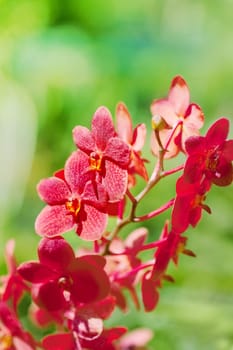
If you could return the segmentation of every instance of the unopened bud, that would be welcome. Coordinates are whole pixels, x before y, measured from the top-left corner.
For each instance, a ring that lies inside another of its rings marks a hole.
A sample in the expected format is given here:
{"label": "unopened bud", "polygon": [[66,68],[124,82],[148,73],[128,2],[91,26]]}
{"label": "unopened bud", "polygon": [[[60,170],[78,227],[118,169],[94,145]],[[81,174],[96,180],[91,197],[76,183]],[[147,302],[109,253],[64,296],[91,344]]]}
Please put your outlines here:
{"label": "unopened bud", "polygon": [[156,115],[152,116],[152,129],[155,131],[159,131],[165,129],[167,126],[167,124],[163,118],[159,115]]}

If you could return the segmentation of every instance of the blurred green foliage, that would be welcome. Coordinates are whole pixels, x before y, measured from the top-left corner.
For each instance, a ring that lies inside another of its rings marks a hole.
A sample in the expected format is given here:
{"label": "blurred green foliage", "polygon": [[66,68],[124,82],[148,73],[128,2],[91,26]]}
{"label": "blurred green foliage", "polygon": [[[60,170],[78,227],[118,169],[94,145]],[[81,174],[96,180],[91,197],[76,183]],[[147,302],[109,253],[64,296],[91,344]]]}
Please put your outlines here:
{"label": "blurred green foliage", "polygon": [[[93,113],[99,105],[106,105],[114,114],[117,101],[124,101],[128,107],[135,123],[144,122],[150,127],[150,104],[152,100],[166,95],[173,75],[182,74],[191,89],[192,101],[199,103],[206,114],[205,131],[213,120],[223,115],[233,121],[233,47],[232,43],[233,33],[232,22],[233,4],[232,0],[178,0],[140,0],[133,2],[118,0],[69,0],[65,2],[54,0],[0,0],[0,147],[1,175],[0,218],[1,222],[0,251],[2,256],[5,242],[11,237],[15,238],[17,245],[16,254],[19,261],[36,258],[36,245],[39,239],[34,232],[34,220],[43,205],[38,198],[35,190],[37,182],[43,177],[49,177],[54,170],[63,167],[64,162],[74,147],[71,135],[72,128],[78,124],[89,126]],[[170,268],[177,282],[173,285],[165,284],[161,294],[161,301],[157,310],[150,314],[133,311],[123,317],[130,329],[137,326],[152,327],[156,335],[150,345],[150,349],[173,350],[203,349],[208,350],[233,350],[232,314],[233,310],[232,225],[232,206],[233,192],[232,187],[226,189],[214,188],[206,200],[212,209],[213,215],[204,214],[203,220],[196,230],[189,230],[189,247],[197,253],[197,260],[182,256],[179,269]],[[146,199],[139,211],[149,210],[174,194],[174,177],[158,186]],[[150,230],[151,239],[158,237],[166,214],[159,220],[152,220],[145,224]],[[108,324],[122,324],[122,315],[117,312]],[[3,256],[0,260],[1,271],[5,271]],[[68,238],[74,241],[76,237],[68,234]],[[145,157],[151,157],[148,149]],[[144,186],[140,180],[139,187]]]}

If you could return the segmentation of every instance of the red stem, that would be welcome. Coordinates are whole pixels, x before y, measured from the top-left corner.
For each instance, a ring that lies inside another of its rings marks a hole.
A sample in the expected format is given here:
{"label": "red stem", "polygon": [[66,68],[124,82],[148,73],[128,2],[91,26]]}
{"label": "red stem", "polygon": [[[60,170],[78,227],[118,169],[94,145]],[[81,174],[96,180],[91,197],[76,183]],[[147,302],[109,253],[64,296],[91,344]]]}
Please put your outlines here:
{"label": "red stem", "polygon": [[152,218],[160,214],[171,207],[174,203],[174,199],[172,199],[165,204],[159,208],[143,216],[133,218],[133,222],[139,222],[147,220]]}

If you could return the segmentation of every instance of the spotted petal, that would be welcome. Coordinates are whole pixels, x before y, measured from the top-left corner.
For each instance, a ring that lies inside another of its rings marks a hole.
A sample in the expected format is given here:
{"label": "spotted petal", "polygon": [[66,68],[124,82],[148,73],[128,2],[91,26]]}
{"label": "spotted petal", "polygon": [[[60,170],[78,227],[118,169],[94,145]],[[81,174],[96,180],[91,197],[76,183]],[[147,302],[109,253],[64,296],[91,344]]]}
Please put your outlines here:
{"label": "spotted petal", "polygon": [[37,234],[48,237],[54,237],[59,235],[73,228],[74,224],[73,217],[72,215],[67,215],[67,211],[65,205],[57,205],[53,206],[46,206],[40,213],[36,218],[35,227]]}
{"label": "spotted petal", "polygon": [[111,160],[120,166],[125,167],[128,165],[130,157],[130,153],[129,146],[123,141],[119,138],[118,137],[114,137],[110,139],[109,139],[104,153],[105,157],[106,158]]}
{"label": "spotted petal", "polygon": [[65,178],[71,189],[71,192],[75,194],[81,194],[87,181],[91,179],[91,174],[89,170],[89,158],[84,152],[80,151],[76,151],[71,154],[71,155],[66,162],[64,172],[65,170]]}
{"label": "spotted petal", "polygon": [[110,114],[109,110],[105,107],[99,107],[96,111],[93,117],[92,122],[92,133],[96,143],[98,149],[102,151],[106,148],[107,143],[110,138],[116,136],[116,134],[113,123],[111,114]]}
{"label": "spotted petal", "polygon": [[76,231],[78,234],[82,239],[91,241],[100,239],[106,227],[107,223],[107,214],[103,213],[92,206],[85,204],[84,206],[84,210],[86,214],[86,217],[82,217],[81,221],[78,225]]}
{"label": "spotted petal", "polygon": [[94,148],[95,150],[95,141],[91,132],[86,127],[80,126],[76,126],[73,130],[73,138],[74,142],[78,148],[87,153],[90,153]]}
{"label": "spotted petal", "polygon": [[47,203],[47,204],[52,205],[64,204],[66,200],[70,195],[70,191],[67,185],[64,181],[59,178],[54,176],[46,179],[41,180],[37,186],[37,190],[41,199]]}
{"label": "spotted petal", "polygon": [[109,197],[110,201],[118,201],[123,198],[127,188],[128,176],[128,175],[127,171],[110,161],[106,160],[105,164],[106,168],[106,174],[104,178],[103,179],[103,183],[107,192],[108,192]]}

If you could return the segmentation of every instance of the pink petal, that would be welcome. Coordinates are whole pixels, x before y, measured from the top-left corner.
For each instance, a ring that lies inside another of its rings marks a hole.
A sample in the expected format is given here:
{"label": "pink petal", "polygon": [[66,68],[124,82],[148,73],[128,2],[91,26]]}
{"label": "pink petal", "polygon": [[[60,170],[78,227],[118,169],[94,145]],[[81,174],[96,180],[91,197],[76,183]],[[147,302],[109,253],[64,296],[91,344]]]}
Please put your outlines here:
{"label": "pink petal", "polygon": [[40,242],[38,248],[38,255],[41,263],[54,270],[63,272],[63,271],[67,270],[68,266],[74,261],[75,255],[73,250],[66,240],[61,237],[56,237],[52,238],[43,238]]}
{"label": "pink petal", "polygon": [[175,109],[176,114],[179,115],[184,116],[185,112],[188,107],[190,99],[190,95],[188,87],[184,79],[180,76],[176,76],[172,81],[169,92],[168,99],[173,105]]}
{"label": "pink petal", "polygon": [[90,180],[93,175],[89,170],[89,158],[84,152],[80,151],[77,151],[72,153],[70,157],[67,160],[65,166],[65,178],[71,189],[71,192],[75,194],[81,194],[87,181]]}
{"label": "pink petal", "polygon": [[86,202],[84,203],[90,204],[94,206],[98,209],[105,209],[107,204],[108,199],[108,195],[103,185],[99,183],[95,183],[93,186],[93,183],[90,181],[88,181],[85,186],[82,196],[82,199]]}
{"label": "pink petal", "polygon": [[76,349],[76,345],[73,337],[72,334],[66,333],[59,333],[57,334],[49,335],[44,338],[43,337],[42,344],[44,349],[47,350],[74,350]]}
{"label": "pink petal", "polygon": [[35,223],[35,229],[37,233],[38,234],[42,236],[51,237],[57,236],[73,228],[74,224],[73,216],[71,215],[67,215],[67,211],[65,205],[59,205],[55,206],[47,206],[43,209],[37,217]]}
{"label": "pink petal", "polygon": [[95,141],[92,134],[88,128],[81,126],[76,126],[73,130],[73,138],[74,142],[78,148],[79,148],[83,151],[89,154],[89,153],[95,149]]}
{"label": "pink petal", "polygon": [[7,241],[5,249],[5,258],[9,275],[13,274],[15,272],[16,268],[16,263],[14,254],[15,246],[15,240],[13,239],[11,239]]}
{"label": "pink petal", "polygon": [[132,147],[133,145],[133,150],[138,152],[141,151],[145,143],[146,139],[146,134],[147,130],[146,129],[146,125],[144,124],[138,124],[134,130],[133,135]]}
{"label": "pink petal", "polygon": [[141,251],[140,250],[145,242],[148,235],[148,230],[145,228],[139,228],[135,230],[126,238],[125,243],[126,247],[132,249],[139,251]]}
{"label": "pink petal", "polygon": [[79,314],[77,318],[74,320],[74,324],[73,329],[80,339],[85,339],[83,340],[91,341],[99,337],[103,331],[103,320],[99,318],[94,315],[88,316],[90,315],[85,315]]}
{"label": "pink petal", "polygon": [[128,145],[118,137],[113,137],[108,140],[104,154],[105,158],[110,160],[114,162],[118,165],[122,167],[126,167],[128,165],[130,158],[130,150]]}
{"label": "pink petal", "polygon": [[18,270],[19,274],[26,280],[32,283],[40,283],[48,281],[57,278],[57,273],[48,268],[48,266],[42,264],[37,262],[27,262],[20,265],[17,270]]}
{"label": "pink petal", "polygon": [[206,135],[206,139],[208,144],[210,147],[218,145],[220,145],[226,140],[229,130],[229,120],[225,118],[220,118],[222,119],[219,119],[213,124],[211,126],[208,130]]}
{"label": "pink petal", "polygon": [[[174,139],[177,135],[176,132],[170,143],[164,157],[165,159],[169,159],[175,157],[179,152],[180,148],[175,144]],[[155,136],[153,132],[152,131],[151,138],[151,147],[152,153],[156,156],[158,156],[159,155],[160,147]],[[160,131],[160,139],[163,146],[164,148],[172,132],[172,130],[170,129],[165,129]]]}
{"label": "pink petal", "polygon": [[98,210],[92,206],[85,204],[84,209],[86,213],[86,217],[84,220],[83,217],[80,223],[79,223],[76,231],[78,234],[82,239],[91,241],[100,239],[105,229],[106,229],[108,215]]}
{"label": "pink petal", "polygon": [[151,108],[152,115],[155,116],[157,115],[164,119],[167,124],[172,127],[179,121],[178,115],[175,112],[174,107],[171,102],[166,99],[158,99],[160,100],[156,100],[152,103]]}
{"label": "pink petal", "polygon": [[129,332],[120,339],[120,344],[121,348],[126,349],[131,349],[144,348],[147,344],[152,338],[153,336],[153,332],[149,329],[144,328],[140,328]]}
{"label": "pink petal", "polygon": [[127,171],[110,161],[105,161],[106,172],[105,176],[103,179],[103,184],[105,188],[108,193],[110,201],[118,201],[123,198],[124,195],[127,189],[128,175]]}
{"label": "pink petal", "polygon": [[16,350],[33,350],[35,349],[34,345],[33,347],[26,343],[25,341],[18,337],[14,336],[13,338],[13,342],[14,348]]}
{"label": "pink petal", "polygon": [[132,120],[127,108],[123,103],[119,103],[117,106],[116,111],[117,129],[119,137],[125,142],[129,144],[131,144],[132,140],[133,130],[132,124]]}
{"label": "pink petal", "polygon": [[112,137],[116,136],[116,132],[115,131],[112,119],[112,117],[109,111],[106,107],[99,107],[95,113],[92,120],[92,133],[96,143],[97,147],[100,151],[104,151],[106,147],[108,140]]}
{"label": "pink petal", "polygon": [[192,105],[191,103],[186,111],[184,118],[184,125],[188,128],[195,130],[195,129],[199,130],[203,126],[204,122],[204,114],[201,109],[198,105],[193,103]]}
{"label": "pink petal", "polygon": [[67,199],[70,195],[70,191],[66,183],[62,180],[57,177],[52,177],[45,179],[41,180],[37,186],[37,190],[41,199],[50,205],[64,204]]}

